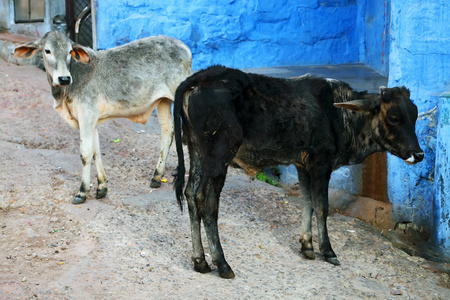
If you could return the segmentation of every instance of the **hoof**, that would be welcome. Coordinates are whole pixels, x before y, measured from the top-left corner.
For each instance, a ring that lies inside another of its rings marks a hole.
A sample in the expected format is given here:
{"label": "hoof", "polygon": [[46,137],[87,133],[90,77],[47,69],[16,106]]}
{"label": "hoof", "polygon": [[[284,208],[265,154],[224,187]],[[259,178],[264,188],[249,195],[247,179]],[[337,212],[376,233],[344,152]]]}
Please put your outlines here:
{"label": "hoof", "polygon": [[325,257],[325,261],[336,266],[339,266],[340,264],[339,259],[338,261],[337,257]]}
{"label": "hoof", "polygon": [[81,204],[85,202],[86,200],[86,196],[82,197],[78,195],[77,195],[72,202],[72,204]]}
{"label": "hoof", "polygon": [[222,266],[218,266],[219,275],[221,278],[230,279],[234,278],[235,276],[235,275],[230,266],[225,262]]}
{"label": "hoof", "polygon": [[314,260],[316,257],[316,256],[313,250],[311,249],[307,249],[309,250],[302,250],[301,252],[304,257],[308,259]]}
{"label": "hoof", "polygon": [[100,199],[105,197],[107,193],[107,188],[102,188],[104,189],[97,189],[96,196],[97,199]]}
{"label": "hoof", "polygon": [[235,278],[235,276],[234,272],[230,269],[230,270],[224,272],[220,272],[219,270],[219,276],[222,278],[227,279],[231,279]]}
{"label": "hoof", "polygon": [[150,187],[153,188],[159,188],[161,185],[161,181],[158,181],[153,178],[152,177]]}
{"label": "hoof", "polygon": [[207,273],[211,272],[211,269],[207,263],[204,259],[193,259],[194,263],[194,270],[200,273]]}

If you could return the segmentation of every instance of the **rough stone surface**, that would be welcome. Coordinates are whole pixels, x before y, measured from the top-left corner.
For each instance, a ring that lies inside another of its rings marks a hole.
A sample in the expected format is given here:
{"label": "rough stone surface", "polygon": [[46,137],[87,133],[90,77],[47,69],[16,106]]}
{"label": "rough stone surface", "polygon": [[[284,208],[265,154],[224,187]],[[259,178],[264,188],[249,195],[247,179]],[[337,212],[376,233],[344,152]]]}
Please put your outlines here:
{"label": "rough stone surface", "polygon": [[438,108],[438,116],[439,116],[437,132],[436,153],[436,162],[435,179],[436,195],[434,216],[435,216],[437,230],[435,243],[443,248],[450,249],[450,206],[448,201],[450,193],[450,127],[450,93],[447,93],[440,98]]}
{"label": "rough stone surface", "polygon": [[252,67],[312,64],[339,64],[359,61],[358,29],[356,25],[357,13],[357,0],[335,1],[309,0],[305,1],[282,1],[260,0],[238,1],[232,0],[213,2],[206,0],[182,1],[169,0],[163,1],[96,1],[98,49],[110,48],[133,40],[151,35],[165,34],[180,39],[191,48],[193,55],[193,69],[200,69],[215,64],[222,64],[231,67],[245,68]]}
{"label": "rough stone surface", "polygon": [[[416,124],[416,131],[421,146],[425,153],[425,160],[415,166],[407,166],[391,156],[388,157],[388,194],[394,208],[394,218],[413,223],[415,228],[428,240],[441,243],[437,240],[445,236],[446,241],[450,240],[446,232],[450,229],[449,216],[436,214],[441,208],[448,210],[448,195],[442,205],[436,194],[437,190],[435,174],[437,163],[443,159],[436,157],[437,138],[437,107],[441,93],[450,91],[450,36],[450,2],[435,0],[424,2],[419,2],[411,0],[391,0],[391,7],[392,14],[389,77],[389,86],[404,85],[411,90],[411,98],[418,107],[419,113],[419,118]],[[447,242],[442,249],[443,253],[450,257],[450,246]],[[439,184],[449,187],[450,183],[445,181]],[[443,139],[450,138],[446,135]]]}

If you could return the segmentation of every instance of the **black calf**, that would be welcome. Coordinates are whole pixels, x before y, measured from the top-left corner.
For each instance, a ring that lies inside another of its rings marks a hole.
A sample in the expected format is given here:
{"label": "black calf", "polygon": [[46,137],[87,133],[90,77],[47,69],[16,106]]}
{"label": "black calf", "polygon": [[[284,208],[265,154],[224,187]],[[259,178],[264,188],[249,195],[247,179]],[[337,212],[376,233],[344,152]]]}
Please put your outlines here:
{"label": "black calf", "polygon": [[251,74],[219,66],[215,66],[199,72],[186,79],[177,89],[174,106],[175,122],[175,136],[179,162],[175,182],[176,196],[181,209],[182,205],[185,169],[181,137],[181,119],[184,134],[188,143],[190,160],[189,178],[185,192],[189,210],[192,238],[194,269],[202,273],[211,271],[205,259],[200,233],[200,224],[203,220],[214,264],[218,267],[220,277],[233,278],[234,274],[225,259],[219,238],[217,225],[219,198],[226,176],[228,165],[233,161],[242,167],[250,175],[269,166],[284,164],[294,164],[297,168],[302,195],[306,198],[307,205],[304,210],[300,235],[301,251],[306,258],[315,259],[312,242],[311,221],[313,210],[316,215],[319,234],[319,248],[328,262],[339,266],[339,262],[330,244],[326,223],[328,212],[328,184],[332,171],[343,165],[360,163],[372,153],[388,150],[408,163],[413,165],[424,158],[415,133],[415,122],[417,118],[417,108],[409,98],[409,91],[404,87],[380,88],[380,95],[353,91],[346,83],[336,80],[307,76],[286,80]]}

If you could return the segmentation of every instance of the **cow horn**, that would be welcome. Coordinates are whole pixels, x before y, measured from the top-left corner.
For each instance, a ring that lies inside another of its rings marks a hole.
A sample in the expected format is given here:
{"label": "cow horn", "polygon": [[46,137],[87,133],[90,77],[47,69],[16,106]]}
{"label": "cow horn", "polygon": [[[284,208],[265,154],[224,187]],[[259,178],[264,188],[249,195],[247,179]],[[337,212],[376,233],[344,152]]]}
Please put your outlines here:
{"label": "cow horn", "polygon": [[369,112],[373,110],[377,105],[375,101],[368,99],[356,99],[358,100],[347,101],[349,102],[338,103],[334,103],[335,107],[347,109],[358,112]]}

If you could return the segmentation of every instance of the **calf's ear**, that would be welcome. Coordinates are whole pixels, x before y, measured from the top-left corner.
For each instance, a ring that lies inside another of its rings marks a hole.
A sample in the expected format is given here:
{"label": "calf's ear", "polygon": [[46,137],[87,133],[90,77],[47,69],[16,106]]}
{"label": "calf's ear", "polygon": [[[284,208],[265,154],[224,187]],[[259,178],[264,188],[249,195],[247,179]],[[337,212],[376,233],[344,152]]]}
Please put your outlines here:
{"label": "calf's ear", "polygon": [[27,59],[31,58],[35,55],[38,50],[40,50],[38,44],[35,42],[29,42],[31,43],[24,44],[19,46],[15,48],[13,53],[14,57],[25,59]]}
{"label": "calf's ear", "polygon": [[334,103],[334,107],[342,108],[358,112],[370,112],[374,110],[377,106],[377,105],[376,101],[368,99],[356,99],[358,100],[347,101],[349,102],[338,103]]}
{"label": "calf's ear", "polygon": [[73,58],[77,61],[82,63],[87,64],[91,61],[91,59],[87,51],[81,46],[77,44],[73,44],[71,54]]}
{"label": "calf's ear", "polygon": [[390,100],[389,90],[388,88],[384,86],[380,86],[379,89],[380,94],[383,101],[385,102],[389,102]]}

